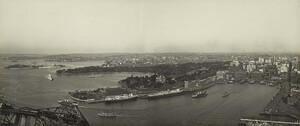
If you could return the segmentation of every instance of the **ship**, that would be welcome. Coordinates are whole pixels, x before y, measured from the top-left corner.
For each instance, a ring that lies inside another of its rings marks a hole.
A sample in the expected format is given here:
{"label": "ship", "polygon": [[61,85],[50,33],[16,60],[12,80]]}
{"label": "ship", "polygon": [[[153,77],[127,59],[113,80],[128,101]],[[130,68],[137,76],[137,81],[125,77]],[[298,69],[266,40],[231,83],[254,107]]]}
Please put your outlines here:
{"label": "ship", "polygon": [[[105,102],[105,100],[104,99],[87,99],[87,100],[80,100],[81,101],[89,103],[90,105],[91,103],[101,103],[101,102]],[[79,100],[78,101],[79,101]]]}
{"label": "ship", "polygon": [[106,103],[110,103],[119,102],[126,101],[137,100],[138,96],[139,95],[134,95],[131,93],[129,94],[115,95],[110,96],[106,96],[103,101]]}
{"label": "ship", "polygon": [[54,79],[51,75],[50,73],[47,78],[51,81],[55,80]]}
{"label": "ship", "polygon": [[192,98],[196,98],[203,97],[207,96],[209,94],[205,91],[201,91],[199,92],[198,92],[192,95]]}
{"label": "ship", "polygon": [[117,113],[113,112],[101,112],[103,113],[98,113],[98,116],[101,117],[106,117],[113,118],[117,116]]}
{"label": "ship", "polygon": [[148,94],[147,97],[148,100],[156,99],[161,98],[175,96],[180,95],[186,92],[182,91],[184,90],[178,89],[174,89],[176,90],[171,90],[161,91],[156,93]]}
{"label": "ship", "polygon": [[58,100],[58,103],[62,105],[69,106],[78,106],[78,103],[73,101],[71,101],[68,99],[60,99],[62,100]]}
{"label": "ship", "polygon": [[108,103],[114,103],[119,102],[130,101],[137,100],[138,96],[139,95],[134,95],[131,93],[129,94],[114,95],[106,96],[102,97],[104,98],[96,99],[92,99],[94,98],[84,100],[82,99],[76,98],[72,96],[70,97],[74,100],[82,102],[86,102],[90,104],[95,103],[103,103],[101,102]]}
{"label": "ship", "polygon": [[222,97],[226,97],[230,95],[230,93],[228,92],[224,92],[226,93],[223,93]]}

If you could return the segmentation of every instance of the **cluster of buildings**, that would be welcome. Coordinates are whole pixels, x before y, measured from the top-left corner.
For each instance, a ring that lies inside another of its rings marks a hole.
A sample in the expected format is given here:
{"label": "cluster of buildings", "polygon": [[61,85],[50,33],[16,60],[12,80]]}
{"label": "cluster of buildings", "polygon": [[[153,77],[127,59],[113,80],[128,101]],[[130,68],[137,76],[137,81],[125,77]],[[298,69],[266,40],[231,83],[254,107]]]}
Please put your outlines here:
{"label": "cluster of buildings", "polygon": [[89,61],[102,60],[98,58],[100,57],[83,56],[68,54],[63,54],[61,55],[56,55],[46,56],[44,59],[44,61],[59,62],[82,62]]}
{"label": "cluster of buildings", "polygon": [[176,64],[190,62],[199,62],[200,58],[199,57],[183,56],[165,56],[163,55],[159,56],[153,55],[137,56],[132,57],[134,56],[127,55],[129,56],[118,57],[114,59],[109,59],[105,61],[104,67],[124,66],[146,66],[162,64]]}
{"label": "cluster of buildings", "polygon": [[289,69],[291,69],[291,73],[296,74],[300,74],[298,57],[289,58],[285,57],[266,57],[268,58],[258,57],[260,58],[255,58],[251,60],[233,60],[230,64],[228,70],[221,71],[217,71],[216,76],[217,81],[221,83],[235,83],[233,82],[242,83],[278,83],[288,78],[287,76],[289,71]]}
{"label": "cluster of buildings", "polygon": [[156,79],[155,77],[156,81],[156,82],[161,83],[166,83],[166,77],[163,75],[157,75]]}
{"label": "cluster of buildings", "polygon": [[[202,80],[189,80],[183,85],[189,89],[200,88],[204,86],[208,86],[212,83],[237,83],[241,84],[246,83],[253,83],[267,84],[271,86],[275,85],[280,84],[288,79],[288,74],[290,70],[291,75],[292,74],[300,76],[299,66],[300,66],[299,62],[298,57],[283,57],[279,56],[275,57],[267,57],[251,57],[242,59],[234,57],[235,59],[231,61],[228,65],[228,69],[224,70],[220,70],[216,72],[215,76],[210,77]],[[160,75],[156,77],[156,82],[161,83],[167,83],[166,76]],[[195,71],[190,72],[194,73]],[[300,86],[299,91],[300,93]]]}
{"label": "cluster of buildings", "polygon": [[223,61],[228,61],[232,57],[228,55],[203,55],[197,54],[191,53],[193,54],[187,53],[188,54],[182,53],[184,54],[130,54],[124,55],[112,56],[106,59],[104,65],[103,63],[103,67],[107,67],[124,66],[146,66],[164,64],[178,64],[187,63],[194,62],[192,63],[204,62]]}

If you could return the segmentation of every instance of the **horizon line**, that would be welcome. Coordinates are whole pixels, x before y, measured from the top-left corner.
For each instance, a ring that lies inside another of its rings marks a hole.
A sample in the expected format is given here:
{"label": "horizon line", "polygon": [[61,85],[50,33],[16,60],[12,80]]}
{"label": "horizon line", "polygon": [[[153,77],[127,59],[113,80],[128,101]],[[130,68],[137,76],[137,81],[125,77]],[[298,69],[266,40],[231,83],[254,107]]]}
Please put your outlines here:
{"label": "horizon line", "polygon": [[64,53],[0,53],[0,55],[68,55],[75,54],[73,55],[80,54],[182,54],[186,53],[195,54],[228,54],[300,54],[300,52],[285,52],[287,51],[281,52],[270,52],[272,51],[266,52],[240,52],[236,51],[238,52],[82,52]]}

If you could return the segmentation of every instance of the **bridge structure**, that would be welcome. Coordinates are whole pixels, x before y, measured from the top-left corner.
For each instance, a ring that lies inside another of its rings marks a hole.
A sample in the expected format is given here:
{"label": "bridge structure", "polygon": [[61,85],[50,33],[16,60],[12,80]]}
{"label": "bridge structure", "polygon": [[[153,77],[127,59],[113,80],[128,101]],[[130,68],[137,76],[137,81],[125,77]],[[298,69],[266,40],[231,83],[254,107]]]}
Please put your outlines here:
{"label": "bridge structure", "polygon": [[79,110],[77,105],[62,105],[59,107],[55,107],[43,108],[35,109],[27,107],[20,107],[10,103],[1,99],[0,100],[0,126],[89,126],[89,124],[83,115]]}
{"label": "bridge structure", "polygon": [[282,84],[278,93],[273,98],[266,107],[265,106],[264,112],[259,113],[259,116],[255,117],[244,117],[240,119],[240,125],[247,126],[263,126],[261,125],[268,126],[300,126],[300,122],[299,121],[300,119],[298,110],[284,101],[286,97],[288,97],[289,94],[291,89],[291,77],[292,65],[290,60],[289,62],[289,66],[287,76],[287,80]]}
{"label": "bridge structure", "polygon": [[263,126],[261,125],[268,126],[299,126],[300,124],[300,122],[296,121],[297,122],[281,121],[271,120],[255,119],[243,119],[243,118],[239,120],[242,122],[244,122],[244,125],[259,126]]}

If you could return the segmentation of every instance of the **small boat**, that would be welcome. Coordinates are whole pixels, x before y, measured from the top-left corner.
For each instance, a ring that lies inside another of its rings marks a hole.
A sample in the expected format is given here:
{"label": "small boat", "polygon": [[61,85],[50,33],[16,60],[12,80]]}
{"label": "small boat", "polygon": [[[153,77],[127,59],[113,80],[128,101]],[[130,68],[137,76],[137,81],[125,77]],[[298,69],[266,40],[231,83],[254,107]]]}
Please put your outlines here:
{"label": "small boat", "polygon": [[222,97],[226,97],[230,95],[230,93],[229,92],[225,92],[222,96]]}
{"label": "small boat", "polygon": [[78,106],[78,103],[73,101],[71,101],[68,99],[61,99],[63,100],[58,100],[58,103],[62,105],[71,106]]}
{"label": "small boat", "polygon": [[98,116],[101,117],[108,117],[113,118],[117,116],[117,113],[113,112],[101,112],[103,113],[98,113]]}
{"label": "small boat", "polygon": [[51,81],[55,80],[54,79],[51,75],[50,73],[47,78]]}
{"label": "small boat", "polygon": [[267,85],[271,86],[270,87],[276,86],[276,85],[271,83]]}
{"label": "small boat", "polygon": [[202,91],[198,92],[192,95],[192,98],[196,98],[203,97],[207,96],[209,94],[205,91],[200,92]]}
{"label": "small boat", "polygon": [[97,75],[96,75],[93,74],[87,77],[91,78],[102,77],[102,75]]}

